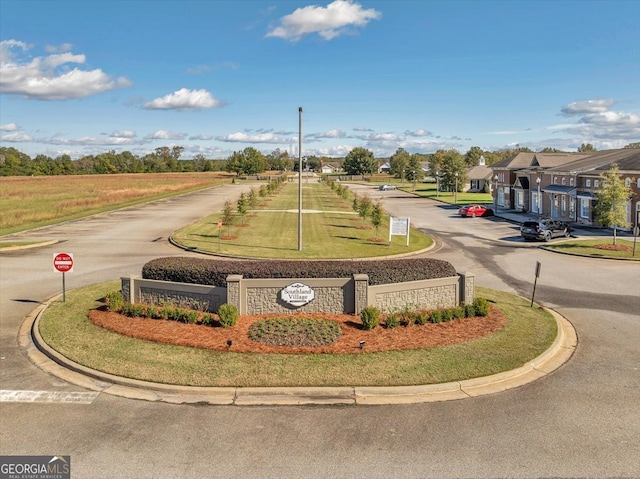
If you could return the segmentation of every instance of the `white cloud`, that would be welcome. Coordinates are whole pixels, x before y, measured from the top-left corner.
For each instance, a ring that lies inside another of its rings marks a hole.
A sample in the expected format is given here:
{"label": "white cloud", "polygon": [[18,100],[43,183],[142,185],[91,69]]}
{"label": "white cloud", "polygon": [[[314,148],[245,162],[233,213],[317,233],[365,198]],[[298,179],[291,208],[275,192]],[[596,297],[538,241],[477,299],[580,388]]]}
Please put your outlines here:
{"label": "white cloud", "polygon": [[278,144],[289,143],[292,139],[287,137],[282,137],[270,132],[268,133],[261,133],[253,135],[242,132],[238,132],[223,136],[217,136],[216,140],[225,142],[244,143],[259,143]]}
{"label": "white cloud", "polygon": [[13,123],[10,123],[6,124],[0,125],[0,131],[15,131],[19,130],[19,128],[17,124]]}
{"label": "white cloud", "polygon": [[45,47],[45,51],[49,53],[54,53],[65,52],[69,51],[73,49],[73,44],[69,43],[63,43],[65,44],[57,45],[46,45]]}
{"label": "white cloud", "polygon": [[168,109],[185,110],[195,110],[209,108],[219,108],[224,104],[213,97],[209,92],[204,89],[196,90],[190,90],[185,87],[172,93],[156,99],[144,105],[144,109],[157,109],[164,110]]}
{"label": "white cloud", "polygon": [[77,67],[70,69],[71,64],[81,65],[85,63],[86,59],[84,55],[76,55],[69,53],[57,53],[42,57],[24,58],[21,54],[26,52],[32,47],[22,42],[15,40],[0,41],[0,93],[21,95],[27,98],[43,100],[63,100],[83,98],[111,90],[130,86],[131,82],[123,77],[115,79],[104,73],[101,69],[83,70]]}
{"label": "white cloud", "polygon": [[405,135],[408,136],[417,137],[432,136],[432,132],[422,129],[418,129],[413,131],[407,130],[405,131]]}
{"label": "white cloud", "polygon": [[379,19],[382,14],[374,9],[363,9],[362,6],[349,0],[336,0],[325,7],[313,5],[299,8],[292,13],[281,18],[280,24],[267,33],[266,37],[275,37],[296,42],[306,35],[316,33],[326,40],[330,40],[350,31],[350,27],[363,27],[371,20]]}
{"label": "white cloud", "polygon": [[184,140],[188,135],[185,133],[178,133],[172,132],[165,130],[159,130],[149,135],[145,136],[145,139],[150,140]]}
{"label": "white cloud", "polygon": [[640,138],[640,114],[609,110],[614,103],[614,100],[589,100],[569,104],[560,111],[566,116],[580,116],[577,123],[566,123],[549,127],[552,131],[569,133],[584,142],[593,142],[597,140],[605,144],[630,143]]}
{"label": "white cloud", "polygon": [[109,136],[112,138],[134,138],[138,135],[133,131],[127,130],[123,130],[121,131],[116,131],[112,132]]}
{"label": "white cloud", "polygon": [[598,99],[592,100],[574,102],[567,105],[561,110],[563,114],[570,116],[571,115],[590,113],[595,113],[607,111],[613,104],[613,100],[607,99]]}
{"label": "white cloud", "polygon": [[328,139],[343,138],[347,135],[342,131],[338,129],[332,129],[322,133],[315,133],[305,136],[305,138],[322,139]]}
{"label": "white cloud", "polygon": [[23,132],[15,131],[15,132],[3,135],[0,138],[1,141],[12,142],[30,142],[33,138],[29,135]]}

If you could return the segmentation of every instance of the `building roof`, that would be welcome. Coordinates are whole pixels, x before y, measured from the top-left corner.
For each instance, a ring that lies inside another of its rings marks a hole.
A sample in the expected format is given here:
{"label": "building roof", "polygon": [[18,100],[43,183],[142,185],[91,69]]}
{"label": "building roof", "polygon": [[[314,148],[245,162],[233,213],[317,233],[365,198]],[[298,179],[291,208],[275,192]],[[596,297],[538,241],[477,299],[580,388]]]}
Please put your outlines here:
{"label": "building roof", "polygon": [[508,159],[502,160],[492,165],[493,170],[502,168],[511,169],[543,168],[546,169],[562,165],[588,156],[588,154],[582,153],[538,153],[520,152],[513,157]]}
{"label": "building roof", "polygon": [[492,169],[484,165],[478,165],[473,167],[472,167],[467,170],[467,175],[470,180],[490,179],[492,175]]}
{"label": "building roof", "polygon": [[640,149],[617,149],[613,150],[605,150],[592,153],[583,158],[548,169],[552,172],[571,172],[586,173],[592,171],[598,174],[609,170],[612,164],[616,163],[619,167],[620,171],[640,172]]}

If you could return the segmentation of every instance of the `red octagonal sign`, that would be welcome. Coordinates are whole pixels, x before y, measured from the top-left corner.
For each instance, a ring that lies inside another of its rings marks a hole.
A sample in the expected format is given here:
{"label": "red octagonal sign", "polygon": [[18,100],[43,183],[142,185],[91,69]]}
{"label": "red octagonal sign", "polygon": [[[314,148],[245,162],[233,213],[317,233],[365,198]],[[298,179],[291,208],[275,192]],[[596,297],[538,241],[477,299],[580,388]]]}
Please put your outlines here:
{"label": "red octagonal sign", "polygon": [[54,253],[53,258],[53,263],[55,271],[64,273],[73,271],[73,254],[61,253]]}

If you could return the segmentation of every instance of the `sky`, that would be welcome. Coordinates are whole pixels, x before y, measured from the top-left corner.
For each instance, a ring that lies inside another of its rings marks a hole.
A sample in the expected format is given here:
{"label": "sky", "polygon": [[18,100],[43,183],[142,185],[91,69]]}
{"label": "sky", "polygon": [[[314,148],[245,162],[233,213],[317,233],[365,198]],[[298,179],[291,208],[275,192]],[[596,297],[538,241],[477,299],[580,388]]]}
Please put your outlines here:
{"label": "sky", "polygon": [[210,159],[222,159],[249,146],[268,154],[278,149],[298,155],[298,137],[302,133],[302,155],[342,157],[355,147],[365,147],[381,159],[401,148],[415,154],[453,148],[464,154],[472,145],[490,151],[521,146],[536,151],[546,147],[574,151],[585,142],[602,151],[640,141],[640,0],[579,1],[545,0],[456,1],[290,0],[285,1],[219,0],[98,0],[64,1],[0,0],[0,146],[15,148],[31,156],[67,154],[74,158],[111,151],[129,151],[141,157],[163,146],[182,146],[184,159],[200,154]]}

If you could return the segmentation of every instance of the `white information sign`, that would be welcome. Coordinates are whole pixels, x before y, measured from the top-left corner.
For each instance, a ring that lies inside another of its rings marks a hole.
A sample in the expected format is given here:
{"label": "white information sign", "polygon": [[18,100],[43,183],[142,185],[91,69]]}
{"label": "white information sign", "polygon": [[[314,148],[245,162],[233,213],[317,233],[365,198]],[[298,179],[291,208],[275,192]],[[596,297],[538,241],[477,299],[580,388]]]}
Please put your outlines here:
{"label": "white information sign", "polygon": [[302,283],[294,283],[287,286],[281,290],[281,299],[288,304],[297,307],[299,307],[309,303],[315,298],[315,292],[311,287]]}
{"label": "white information sign", "polygon": [[406,244],[408,247],[409,243],[410,219],[401,217],[390,217],[389,243],[391,243],[391,236],[396,235],[406,236]]}

